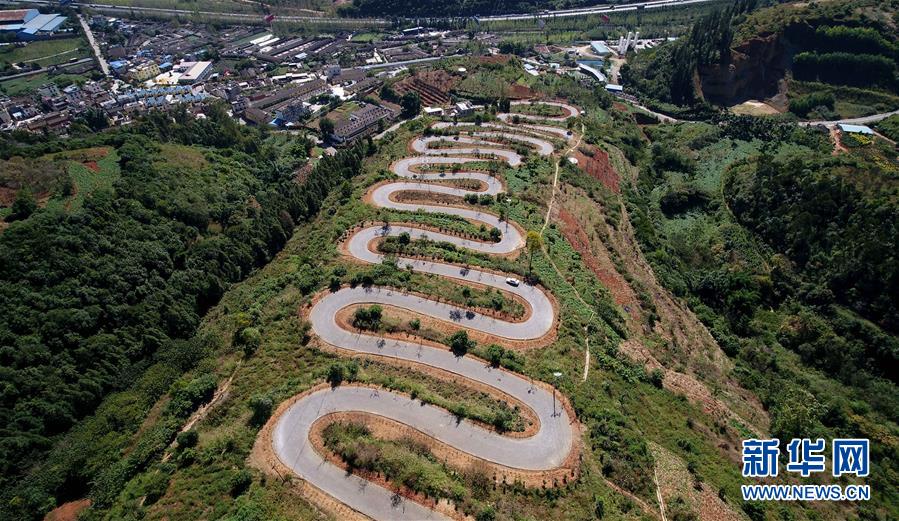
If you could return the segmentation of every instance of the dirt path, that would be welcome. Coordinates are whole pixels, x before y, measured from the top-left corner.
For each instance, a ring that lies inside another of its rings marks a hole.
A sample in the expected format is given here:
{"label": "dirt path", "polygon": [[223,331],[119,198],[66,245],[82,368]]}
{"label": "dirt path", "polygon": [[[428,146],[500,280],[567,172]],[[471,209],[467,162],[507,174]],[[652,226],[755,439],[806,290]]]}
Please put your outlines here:
{"label": "dirt path", "polygon": [[[185,432],[193,428],[197,423],[205,418],[209,413],[213,409],[227,397],[232,383],[236,375],[242,364],[240,359],[228,379],[219,386],[210,400],[191,415],[182,427],[180,428],[179,433]],[[164,463],[170,459],[173,453],[167,450],[163,456],[162,461]],[[168,448],[174,447],[178,441],[172,441]]]}
{"label": "dirt path", "polygon": [[[541,229],[541,236],[544,232],[548,225],[555,202],[558,185],[560,167],[561,163],[570,152],[574,150],[580,145],[585,128],[583,124],[580,132],[575,143],[567,148],[560,156],[556,162],[550,198],[547,204],[547,210],[545,216],[544,223]],[[590,354],[588,333],[585,326],[585,354],[584,369],[582,377],[582,381],[586,381],[588,377],[590,362]],[[596,314],[583,298],[573,284],[568,283],[578,300],[587,308],[591,310],[591,318],[595,316]],[[566,280],[547,251],[544,244],[543,252],[549,260],[554,270],[559,276],[562,281]]]}
{"label": "dirt path", "polygon": [[657,468],[654,467],[653,472],[653,481],[655,485],[656,489],[656,494],[659,505],[660,515],[661,521],[667,521],[665,511],[665,504],[661,489],[659,485]]}
{"label": "dirt path", "polygon": [[543,233],[548,225],[555,200],[556,193],[558,188],[558,182],[560,167],[561,163],[570,152],[574,150],[580,145],[585,128],[583,124],[581,126],[581,132],[578,136],[576,142],[561,153],[556,163],[555,168],[552,187],[550,199],[547,205],[547,211],[545,216],[544,223],[541,229],[541,234]]}

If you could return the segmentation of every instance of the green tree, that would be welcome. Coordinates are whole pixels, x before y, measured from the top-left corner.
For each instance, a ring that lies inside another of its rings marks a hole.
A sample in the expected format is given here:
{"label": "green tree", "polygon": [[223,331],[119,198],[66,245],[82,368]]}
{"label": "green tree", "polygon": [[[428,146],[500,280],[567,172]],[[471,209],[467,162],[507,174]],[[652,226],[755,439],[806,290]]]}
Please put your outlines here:
{"label": "green tree", "polygon": [[371,305],[373,306],[358,308],[354,313],[352,321],[353,326],[358,329],[374,331],[379,330],[383,311],[381,306],[375,305]]}
{"label": "green tree", "polygon": [[532,261],[534,253],[542,249],[543,245],[542,237],[540,233],[534,230],[527,231],[526,240],[526,246],[528,253],[528,274],[530,277],[532,270]]}
{"label": "green tree", "polygon": [[402,110],[401,116],[406,119],[408,119],[417,116],[421,110],[421,102],[419,94],[414,91],[409,91],[402,96],[400,104],[401,104]]}
{"label": "green tree", "polygon": [[457,356],[464,356],[470,349],[474,347],[474,342],[470,340],[466,331],[460,330],[451,335],[448,340],[448,343],[452,352]]}
{"label": "green tree", "polygon": [[97,108],[89,108],[83,115],[81,119],[87,127],[96,132],[104,129],[109,126],[109,120],[104,110]]}
{"label": "green tree", "polygon": [[821,417],[824,413],[824,409],[812,394],[802,389],[795,388],[786,392],[773,409],[772,414],[771,431],[772,435],[780,439],[789,440],[793,438],[809,437],[813,438],[821,433]]}
{"label": "green tree", "polygon": [[490,363],[492,367],[499,367],[505,353],[505,349],[501,346],[497,344],[491,344],[487,347],[486,354],[487,358]]}
{"label": "green tree", "polygon": [[252,475],[247,469],[241,469],[232,476],[230,482],[230,492],[232,497],[237,497],[241,495],[249,488],[252,483]]}
{"label": "green tree", "polygon": [[329,367],[327,372],[326,381],[333,386],[338,386],[344,381],[345,377],[345,370],[344,366],[342,362],[337,361],[332,363]]}
{"label": "green tree", "polygon": [[191,429],[180,433],[179,433],[176,439],[177,441],[179,451],[196,446],[199,438],[197,431],[193,429]]}
{"label": "green tree", "polygon": [[595,500],[594,511],[594,515],[596,519],[603,519],[605,515],[605,506],[603,501],[600,497]]}
{"label": "green tree", "polygon": [[11,207],[11,212],[7,218],[7,221],[13,221],[26,219],[32,215],[38,208],[37,202],[34,197],[30,189],[26,188],[22,188],[18,193]]}
{"label": "green tree", "polygon": [[247,327],[242,330],[238,336],[239,344],[241,345],[246,356],[251,356],[259,346],[261,342],[261,334],[257,327]]}
{"label": "green tree", "polygon": [[397,97],[396,93],[390,85],[385,84],[381,87],[379,95],[381,99],[388,101],[396,101]]}
{"label": "green tree", "polygon": [[650,373],[649,377],[651,382],[653,386],[660,389],[663,387],[664,373],[660,368],[656,368]]}
{"label": "green tree", "polygon": [[319,128],[321,132],[323,137],[327,137],[333,134],[335,127],[334,122],[326,117],[322,117],[319,122]]}

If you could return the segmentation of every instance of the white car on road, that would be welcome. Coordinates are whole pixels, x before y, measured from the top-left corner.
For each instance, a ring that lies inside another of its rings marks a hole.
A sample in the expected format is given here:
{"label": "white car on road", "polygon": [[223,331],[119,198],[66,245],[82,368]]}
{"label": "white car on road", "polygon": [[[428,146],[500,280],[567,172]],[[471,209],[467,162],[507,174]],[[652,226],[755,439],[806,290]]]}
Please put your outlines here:
{"label": "white car on road", "polygon": [[510,285],[515,287],[519,286],[520,282],[520,280],[511,277],[506,279],[506,283]]}

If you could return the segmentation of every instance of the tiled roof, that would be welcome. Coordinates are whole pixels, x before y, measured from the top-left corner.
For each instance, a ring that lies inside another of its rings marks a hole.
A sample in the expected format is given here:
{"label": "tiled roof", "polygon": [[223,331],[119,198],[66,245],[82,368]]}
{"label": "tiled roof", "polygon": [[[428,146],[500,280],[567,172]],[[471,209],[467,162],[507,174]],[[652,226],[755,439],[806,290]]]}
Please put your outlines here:
{"label": "tiled roof", "polygon": [[21,9],[17,10],[6,10],[0,11],[0,23],[24,22],[32,11],[37,11],[32,9]]}

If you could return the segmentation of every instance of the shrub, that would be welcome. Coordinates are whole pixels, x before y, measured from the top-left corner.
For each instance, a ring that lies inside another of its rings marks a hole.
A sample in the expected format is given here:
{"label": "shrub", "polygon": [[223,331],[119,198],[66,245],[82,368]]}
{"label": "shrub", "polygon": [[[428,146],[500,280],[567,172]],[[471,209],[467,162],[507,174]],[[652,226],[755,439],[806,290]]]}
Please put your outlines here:
{"label": "shrub", "polygon": [[495,509],[491,506],[487,506],[480,510],[476,516],[476,521],[494,521],[496,518],[496,514]]}
{"label": "shrub", "polygon": [[17,196],[11,207],[11,211],[6,220],[9,221],[22,220],[27,218],[30,216],[37,210],[38,205],[30,189],[24,188],[18,192]]}
{"label": "shrub", "polygon": [[172,398],[166,408],[166,411],[177,417],[186,417],[202,403],[209,401],[212,397],[217,385],[214,376],[206,374],[196,378],[186,384],[180,383],[175,384],[171,393]]}
{"label": "shrub", "polygon": [[657,388],[661,389],[663,386],[664,373],[660,368],[656,368],[651,372],[649,378],[651,384]]}
{"label": "shrub", "polygon": [[258,427],[268,421],[273,409],[273,400],[267,395],[255,395],[249,401],[248,405],[252,412],[250,420],[251,425]]}
{"label": "shrub", "polygon": [[252,483],[252,475],[247,469],[243,469],[232,475],[230,482],[230,492],[232,497],[238,497],[246,491]]}
{"label": "shrub", "polygon": [[156,471],[148,474],[142,481],[141,486],[144,497],[143,505],[151,505],[160,499],[165,493],[168,487],[170,475],[161,471]]}
{"label": "shrub", "polygon": [[464,356],[468,351],[470,349],[474,347],[475,343],[469,339],[467,332],[463,330],[464,331],[458,331],[448,338],[448,344],[452,352],[457,356]]}
{"label": "shrub", "polygon": [[179,433],[176,439],[179,451],[196,446],[198,441],[198,434],[196,430],[190,430]]}
{"label": "shrub", "polygon": [[358,308],[354,313],[352,323],[357,329],[370,330],[374,331],[379,329],[381,323],[382,313],[382,308],[377,305],[373,305],[366,308]]}
{"label": "shrub", "polygon": [[240,331],[238,338],[239,343],[242,347],[245,354],[248,357],[254,353],[261,343],[261,334],[257,327],[247,327]]}
{"label": "shrub", "polygon": [[345,380],[353,381],[357,377],[358,371],[358,363],[354,360],[349,361],[336,361],[329,366],[325,380],[333,386],[339,385]]}
{"label": "shrub", "polygon": [[824,107],[830,110],[834,110],[835,99],[832,93],[826,92],[812,92],[812,93],[796,97],[790,100],[789,105],[789,111],[801,117],[805,117],[813,110],[820,107]]}
{"label": "shrub", "polygon": [[330,366],[325,380],[333,386],[337,386],[341,384],[345,377],[345,372],[343,364],[339,362],[333,362]]}
{"label": "shrub", "polygon": [[505,349],[503,347],[496,344],[492,344],[487,347],[486,355],[488,360],[493,367],[499,367],[500,364],[505,353]]}

